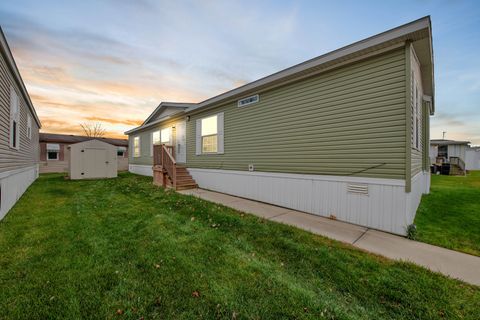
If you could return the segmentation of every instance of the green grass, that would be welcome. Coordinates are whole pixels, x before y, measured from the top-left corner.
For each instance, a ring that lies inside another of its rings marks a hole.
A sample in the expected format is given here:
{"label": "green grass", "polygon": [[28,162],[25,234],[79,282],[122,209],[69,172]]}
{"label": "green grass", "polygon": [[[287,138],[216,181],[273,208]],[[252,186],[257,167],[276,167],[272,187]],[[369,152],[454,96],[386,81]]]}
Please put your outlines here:
{"label": "green grass", "polygon": [[268,221],[199,199],[170,192],[152,186],[151,178],[122,173],[118,179],[90,181],[66,181],[58,175],[42,175],[30,188],[0,224],[0,319],[167,319],[388,319],[478,319],[480,308],[480,288],[454,280],[407,263],[394,262],[295,228]]}
{"label": "green grass", "polygon": [[480,256],[480,171],[472,171],[466,177],[454,176],[433,175],[431,185],[431,194],[423,196],[415,221],[418,231],[417,240],[459,251],[465,252],[474,255]]}

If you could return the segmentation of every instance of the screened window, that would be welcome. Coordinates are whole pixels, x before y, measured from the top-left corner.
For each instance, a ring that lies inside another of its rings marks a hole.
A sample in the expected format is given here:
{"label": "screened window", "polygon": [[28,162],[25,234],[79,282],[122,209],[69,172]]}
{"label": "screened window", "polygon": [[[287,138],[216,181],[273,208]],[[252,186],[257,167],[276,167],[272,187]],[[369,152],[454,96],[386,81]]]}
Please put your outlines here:
{"label": "screened window", "polygon": [[12,86],[10,89],[10,147],[17,149],[19,149],[19,128],[20,116],[19,103],[18,96]]}
{"label": "screened window", "polygon": [[27,136],[30,140],[32,137],[32,124],[31,117],[28,113],[27,118]]}
{"label": "screened window", "polygon": [[218,115],[213,115],[215,116],[208,117],[201,120],[201,133],[202,153],[216,153],[218,150],[218,127],[217,129]]}
{"label": "screened window", "polygon": [[140,145],[140,137],[134,137],[133,144],[133,156],[136,157],[140,157],[140,150],[141,152]]}

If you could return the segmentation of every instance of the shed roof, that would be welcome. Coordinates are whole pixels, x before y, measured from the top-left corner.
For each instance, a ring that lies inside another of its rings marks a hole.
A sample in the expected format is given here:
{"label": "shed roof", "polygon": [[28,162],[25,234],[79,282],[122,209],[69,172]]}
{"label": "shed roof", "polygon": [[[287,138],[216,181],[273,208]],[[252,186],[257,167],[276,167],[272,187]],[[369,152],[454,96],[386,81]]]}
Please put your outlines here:
{"label": "shed roof", "polygon": [[61,134],[47,133],[39,133],[39,142],[57,143],[70,144],[87,141],[96,139],[116,146],[128,146],[128,140],[124,139],[104,138],[96,138],[84,136],[72,135]]}

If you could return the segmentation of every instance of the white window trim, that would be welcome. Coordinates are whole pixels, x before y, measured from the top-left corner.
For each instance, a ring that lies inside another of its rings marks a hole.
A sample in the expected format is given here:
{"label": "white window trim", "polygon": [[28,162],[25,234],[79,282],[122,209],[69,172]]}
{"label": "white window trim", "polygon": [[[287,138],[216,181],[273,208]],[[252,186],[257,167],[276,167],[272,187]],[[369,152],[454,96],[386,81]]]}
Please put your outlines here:
{"label": "white window trim", "polygon": [[[10,117],[9,140],[9,147],[16,150],[20,150],[20,105],[17,93],[11,85],[10,90]],[[14,132],[14,122],[16,126],[15,135],[13,137]],[[13,142],[15,138],[15,143]]]}
{"label": "white window trim", "polygon": [[[196,155],[209,155],[224,154],[224,112],[215,114],[211,114],[196,120]],[[213,116],[217,116],[217,152],[213,152],[205,153],[202,152],[202,136],[201,132],[202,120],[203,119]]]}
{"label": "white window trim", "polygon": [[[141,156],[141,140],[140,136],[134,136],[132,142],[132,156],[133,158],[137,158]],[[138,139],[138,154],[136,154],[135,149],[135,140]]]}

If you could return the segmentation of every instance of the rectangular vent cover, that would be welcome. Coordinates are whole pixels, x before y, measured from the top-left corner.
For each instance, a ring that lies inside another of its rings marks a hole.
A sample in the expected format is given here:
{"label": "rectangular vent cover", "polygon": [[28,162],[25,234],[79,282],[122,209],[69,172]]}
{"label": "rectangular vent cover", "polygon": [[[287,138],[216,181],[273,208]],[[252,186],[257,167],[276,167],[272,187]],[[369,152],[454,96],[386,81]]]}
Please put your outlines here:
{"label": "rectangular vent cover", "polygon": [[347,187],[347,192],[350,193],[355,194],[368,195],[368,185],[350,184],[348,184]]}
{"label": "rectangular vent cover", "polygon": [[248,97],[238,100],[238,107],[243,107],[252,104],[257,103],[259,100],[259,96],[258,94],[253,96]]}

